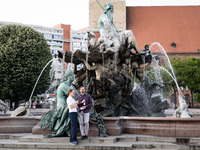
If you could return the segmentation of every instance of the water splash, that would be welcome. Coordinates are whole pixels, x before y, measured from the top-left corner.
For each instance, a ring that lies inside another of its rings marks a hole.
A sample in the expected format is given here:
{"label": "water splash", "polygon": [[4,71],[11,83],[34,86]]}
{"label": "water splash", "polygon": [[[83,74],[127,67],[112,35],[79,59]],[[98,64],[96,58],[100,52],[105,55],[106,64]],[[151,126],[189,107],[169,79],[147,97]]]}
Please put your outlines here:
{"label": "water splash", "polygon": [[130,83],[133,83],[133,88],[131,94],[130,92],[130,96],[132,93],[137,87],[138,86],[136,82],[136,69],[134,72],[134,78],[133,82]]}
{"label": "water splash", "polygon": [[145,79],[145,64],[146,66],[145,60],[145,56],[143,55],[141,55],[141,57],[143,61],[144,66],[143,69],[143,82]]}
{"label": "water splash", "polygon": [[156,82],[163,83],[163,80],[160,73],[160,67],[158,63],[159,62],[155,60],[155,57],[152,61],[151,65],[153,69],[154,77],[155,75]]}
{"label": "water splash", "polygon": [[51,67],[50,74],[49,72],[50,78],[50,83],[51,83],[47,91],[45,92],[48,93],[56,93],[56,91],[55,91],[57,87],[63,80],[63,76],[64,66],[63,67],[64,60],[57,57],[54,57],[53,60]]}
{"label": "water splash", "polygon": [[[156,60],[155,57],[153,57],[151,65],[152,67],[151,73],[152,72],[155,78],[155,82],[163,84],[163,80],[161,74],[161,70],[159,65],[159,61]],[[162,96],[163,94],[163,89],[159,87],[154,88],[156,89],[156,92],[159,92]]]}
{"label": "water splash", "polygon": [[74,53],[76,52],[71,51],[71,60],[70,67],[72,71],[73,69],[73,61]]}
{"label": "water splash", "polygon": [[168,64],[173,76],[176,81],[177,81],[174,71],[169,58],[165,50],[160,44],[161,43],[155,42],[150,45],[154,46],[152,45],[157,45],[160,49],[162,53],[160,54],[163,54],[167,59]]}
{"label": "water splash", "polygon": [[157,45],[159,48],[161,54],[164,55],[167,60],[168,65],[171,71],[171,74],[169,71],[162,67],[160,67],[161,69],[167,72],[174,81],[176,85],[178,91],[179,97],[179,103],[180,105],[176,111],[174,115],[175,116],[177,117],[177,114],[181,114],[179,116],[182,118],[191,118],[191,114],[189,113],[187,105],[185,99],[184,101],[184,96],[181,91],[176,78],[174,71],[169,58],[166,52],[162,46],[159,44],[161,43],[155,42],[151,44],[151,47],[155,45]]}
{"label": "water splash", "polygon": [[[87,90],[88,80],[88,70],[86,66],[86,88]],[[86,61],[88,64],[88,51],[86,54]]]}
{"label": "water splash", "polygon": [[114,53],[113,58],[115,66],[115,71],[117,71],[117,58],[118,52],[115,52],[115,55]]}
{"label": "water splash", "polygon": [[[104,79],[105,75],[105,70],[103,68],[103,93],[105,93],[105,77]],[[104,53],[102,53],[102,62],[104,68],[105,66]],[[104,99],[104,101],[105,101],[105,100]]]}
{"label": "water splash", "polygon": [[181,91],[178,85],[176,78],[174,78],[172,74],[166,69],[162,67],[160,67],[161,69],[167,72],[174,81],[178,90],[178,94],[179,94],[178,98],[180,106],[179,107],[176,111],[174,115],[172,116],[177,117],[177,113],[181,113],[180,117],[183,118],[191,118],[192,114],[190,113],[189,112],[187,104],[184,98],[184,96]]}
{"label": "water splash", "polygon": [[44,67],[41,72],[36,81],[31,94],[29,100],[29,107],[31,110],[31,102],[32,104],[31,99],[37,84],[43,72],[46,68],[53,60],[52,58]]}
{"label": "water splash", "polygon": [[[159,44],[161,43],[155,42],[151,44],[152,46],[157,45],[160,49],[162,53],[161,54],[165,56],[167,60],[169,68],[170,68],[171,72],[172,73],[168,72],[168,73],[172,74],[170,75],[173,79],[176,84],[177,88],[179,93],[183,95],[181,92],[181,91],[178,85],[177,80],[175,75],[174,70],[172,66],[169,58],[166,52],[162,46]],[[163,70],[165,69],[163,68],[162,68]],[[167,71],[166,68],[165,71]]]}

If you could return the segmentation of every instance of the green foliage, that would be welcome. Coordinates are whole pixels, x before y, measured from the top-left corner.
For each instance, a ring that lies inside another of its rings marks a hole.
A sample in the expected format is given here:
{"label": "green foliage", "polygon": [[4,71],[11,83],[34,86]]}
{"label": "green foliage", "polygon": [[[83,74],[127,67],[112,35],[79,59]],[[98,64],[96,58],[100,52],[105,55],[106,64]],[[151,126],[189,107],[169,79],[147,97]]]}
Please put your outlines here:
{"label": "green foliage", "polygon": [[152,144],[150,145],[149,146],[150,149],[156,148],[156,146]]}
{"label": "green foliage", "polygon": [[138,148],[134,145],[132,145],[132,148],[134,149]]}
{"label": "green foliage", "polygon": [[176,72],[176,75],[179,85],[185,87],[187,86],[191,91],[192,92],[197,94],[197,97],[200,103],[200,100],[198,96],[198,93],[200,93],[200,60],[199,58],[195,58],[189,57],[182,60],[179,58],[172,60],[172,64]]}
{"label": "green foliage", "polygon": [[172,64],[175,70],[176,70],[177,80],[178,80],[180,85],[183,86],[188,86],[190,90],[194,91],[195,92],[200,90],[199,88],[200,86],[200,59],[198,58],[193,58],[189,57],[182,60],[179,58],[172,60]]}
{"label": "green foliage", "polygon": [[[31,28],[26,26],[12,25],[8,25],[0,28],[0,99],[9,99],[12,101],[18,102],[20,100],[24,99],[28,100],[34,85],[42,69],[45,65],[52,57],[49,47],[46,41],[42,35],[38,32]],[[49,79],[49,74],[50,66],[44,72],[39,81],[37,87],[35,91],[38,94],[45,91],[47,87],[47,83]]]}

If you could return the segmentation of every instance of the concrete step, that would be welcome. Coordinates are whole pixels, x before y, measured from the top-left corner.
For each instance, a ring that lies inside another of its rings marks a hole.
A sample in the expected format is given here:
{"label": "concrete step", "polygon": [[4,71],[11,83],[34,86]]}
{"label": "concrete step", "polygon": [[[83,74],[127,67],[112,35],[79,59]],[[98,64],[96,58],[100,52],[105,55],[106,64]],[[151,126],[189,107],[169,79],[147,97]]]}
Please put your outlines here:
{"label": "concrete step", "polygon": [[[169,143],[188,144],[196,144],[200,143],[200,137],[198,138],[194,138],[172,137],[162,137],[143,135],[135,135],[123,134],[119,136],[97,137],[89,137],[89,139],[84,140],[80,140],[80,137],[78,138],[81,143],[107,143],[126,142],[134,142],[139,141],[148,142]],[[7,134],[0,134],[0,139],[15,139],[19,141],[20,142],[29,142],[48,143],[57,143],[59,140],[61,144],[63,142],[69,141],[69,137],[63,137],[49,138],[51,139],[46,138],[45,139],[43,135],[34,135],[30,133],[11,134],[5,133]]]}
{"label": "concrete step", "polygon": [[[8,149],[6,148],[21,149],[57,149],[61,150],[63,149],[68,150],[68,149],[93,150],[105,149],[108,150],[121,150],[148,149],[162,149],[179,150],[177,149],[185,150],[191,148],[186,145],[179,145],[170,143],[166,143],[146,142],[119,142],[111,144],[99,143],[101,144],[95,143],[79,143],[79,145],[72,145],[68,142],[64,143],[37,143],[19,142],[16,140],[1,140],[0,143],[0,147],[3,148]],[[194,148],[200,148],[200,145],[193,145]]]}
{"label": "concrete step", "polygon": [[[79,146],[73,145],[69,142],[69,137],[60,137],[56,138],[46,139],[41,135],[34,135],[27,133],[24,134],[0,134],[0,148],[9,149],[60,149],[58,150],[67,149],[84,149],[88,150],[103,149],[123,150],[138,149],[155,149],[153,150],[160,149],[177,150],[200,149],[200,138],[190,138],[190,141],[187,143],[181,142],[177,144],[176,142],[177,138],[161,137],[148,136],[140,135],[123,135],[119,136],[99,137],[89,137],[89,139],[85,140],[80,140],[80,136],[79,138],[78,136]],[[182,139],[183,141],[186,139]]]}
{"label": "concrete step", "polygon": [[190,143],[191,144],[200,143],[200,138],[192,138],[184,137],[186,138],[180,137],[181,138],[177,137],[159,137],[155,136],[141,135],[135,135],[123,134],[120,136],[115,137],[117,138],[117,142],[133,142],[137,141],[150,142],[154,142],[167,143],[171,143],[186,144]]}
{"label": "concrete step", "polygon": [[7,140],[1,140],[0,143],[0,147],[3,148],[23,149],[66,149],[64,150],[72,149],[76,149],[85,150],[86,149],[90,150],[103,149],[124,150],[128,150],[132,149],[132,145],[131,143],[127,144],[127,143],[122,144],[122,143],[109,144],[105,144],[89,143],[79,143],[79,145],[70,145],[72,144],[68,142],[62,143],[36,143],[20,142],[16,140],[11,140],[5,139]]}
{"label": "concrete step", "polygon": [[[44,136],[40,135],[30,135],[28,136],[24,136],[19,138],[18,141],[21,142],[26,142],[43,143],[64,143],[69,142],[70,137],[64,137],[48,138],[44,138]],[[78,137],[79,143],[105,143],[103,144],[112,143],[116,143],[117,140],[116,137],[89,137],[89,139],[81,140],[80,138],[82,137]]]}
{"label": "concrete step", "polygon": [[0,134],[0,139],[12,139],[17,140],[21,137],[28,136],[29,135],[33,135],[30,133],[20,133],[16,134],[10,133],[6,133],[4,134]]}

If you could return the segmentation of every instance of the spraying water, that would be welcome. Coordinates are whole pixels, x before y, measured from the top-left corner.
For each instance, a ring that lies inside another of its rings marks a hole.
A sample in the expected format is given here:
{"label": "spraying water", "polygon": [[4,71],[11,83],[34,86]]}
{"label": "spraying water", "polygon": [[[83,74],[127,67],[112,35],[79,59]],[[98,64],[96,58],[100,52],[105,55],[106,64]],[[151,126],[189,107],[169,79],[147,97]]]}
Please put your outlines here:
{"label": "spraying water", "polygon": [[37,84],[43,72],[46,68],[53,60],[52,58],[44,67],[41,72],[40,75],[39,75],[37,80],[36,81],[33,89],[29,99],[29,105],[30,103],[29,107],[31,110],[31,99]]}
{"label": "spraying water", "polygon": [[48,93],[53,93],[51,94],[55,93],[54,94],[56,93],[56,89],[59,84],[63,81],[63,73],[64,69],[63,64],[64,62],[62,61],[64,60],[57,57],[54,57],[53,60],[51,67],[50,74],[50,84],[51,82],[49,89],[45,92]]}
{"label": "spraying water", "polygon": [[154,59],[153,58],[151,65],[153,67],[155,78],[157,82],[163,83],[162,76],[161,78],[160,71],[160,67],[158,63],[158,61],[157,61]]}
{"label": "spraying water", "polygon": [[177,82],[177,80],[172,66],[169,58],[166,52],[162,46],[159,44],[161,43],[155,42],[151,44],[151,47],[155,45],[157,45],[161,51],[160,53],[164,55],[166,57],[168,64],[169,67],[171,71],[171,74],[169,71],[162,67],[160,67],[161,69],[167,72],[174,81],[176,85],[178,91],[179,97],[179,103],[180,105],[176,111],[174,115],[174,117],[189,118],[191,118],[191,114],[189,113],[187,105],[185,99],[184,101],[184,96],[181,91]]}
{"label": "spraying water", "polygon": [[145,56],[141,55],[143,56],[141,56],[143,61],[144,66],[143,69],[143,80],[145,80],[145,63],[146,65],[145,60]]}
{"label": "spraying water", "polygon": [[168,73],[169,76],[170,74],[170,76],[173,80],[175,83],[178,90],[181,95],[183,95],[181,91],[180,90],[180,89],[176,80],[173,76],[168,70],[161,66],[160,69],[161,69]]}
{"label": "spraying water", "polygon": [[175,80],[177,81],[174,71],[169,58],[166,52],[162,46],[159,44],[161,43],[155,42],[150,45],[154,46],[152,45],[157,45],[160,49],[162,53],[167,59],[169,67]]}
{"label": "spraying water", "polygon": [[70,67],[72,71],[73,69],[73,61],[74,53],[76,52],[71,51],[71,62]]}
{"label": "spraying water", "polygon": [[[87,90],[88,78],[88,69],[86,67],[86,88]],[[88,53],[86,53],[86,61],[88,64]]]}

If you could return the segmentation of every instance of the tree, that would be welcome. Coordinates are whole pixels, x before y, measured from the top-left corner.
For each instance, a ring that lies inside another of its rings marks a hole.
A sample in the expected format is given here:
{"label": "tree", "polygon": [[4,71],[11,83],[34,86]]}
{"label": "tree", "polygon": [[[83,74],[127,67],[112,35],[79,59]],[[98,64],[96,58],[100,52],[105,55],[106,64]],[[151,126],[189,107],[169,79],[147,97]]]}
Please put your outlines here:
{"label": "tree", "polygon": [[[187,86],[190,90],[192,94],[192,105],[193,107],[194,94],[198,94],[200,91],[200,60],[199,58],[195,58],[190,57],[183,59],[177,58],[171,61],[173,66],[176,73],[176,76],[180,87],[181,86],[185,87]],[[197,100],[200,102],[200,101],[198,98]]]}
{"label": "tree", "polygon": [[[36,31],[30,27],[18,25],[8,25],[0,28],[0,99],[9,99],[13,102],[16,102],[18,104],[19,100],[24,100],[22,99],[28,100],[38,76],[45,65],[52,57],[49,47],[47,43],[42,34]],[[45,91],[48,85],[49,74],[50,66],[44,72],[39,81],[37,87],[35,91],[38,94]]]}

